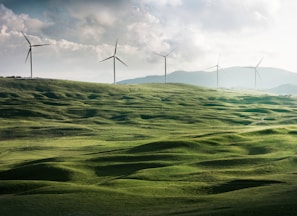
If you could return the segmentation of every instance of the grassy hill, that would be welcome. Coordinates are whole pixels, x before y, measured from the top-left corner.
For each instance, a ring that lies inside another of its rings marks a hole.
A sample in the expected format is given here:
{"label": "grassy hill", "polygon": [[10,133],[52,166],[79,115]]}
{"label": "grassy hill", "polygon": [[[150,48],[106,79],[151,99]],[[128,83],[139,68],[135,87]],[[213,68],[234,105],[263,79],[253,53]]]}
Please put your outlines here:
{"label": "grassy hill", "polygon": [[248,215],[296,215],[296,177],[297,153],[296,139],[297,131],[296,98],[246,92],[235,92],[209,89],[180,84],[109,85],[53,80],[19,80],[2,78],[0,82],[0,206],[2,215]]}
{"label": "grassy hill", "polygon": [[289,84],[283,84],[285,85],[281,85],[275,88],[268,90],[269,92],[277,94],[288,95],[297,95],[297,85]]}

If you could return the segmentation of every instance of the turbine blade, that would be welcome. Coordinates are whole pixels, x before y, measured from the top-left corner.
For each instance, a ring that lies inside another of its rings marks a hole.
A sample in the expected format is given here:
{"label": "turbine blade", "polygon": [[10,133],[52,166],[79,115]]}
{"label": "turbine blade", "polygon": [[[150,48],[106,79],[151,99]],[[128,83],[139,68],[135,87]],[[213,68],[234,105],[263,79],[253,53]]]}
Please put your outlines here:
{"label": "turbine blade", "polygon": [[165,54],[165,57],[169,56],[172,52],[176,50],[176,48],[174,48],[174,49],[170,51],[166,56]]}
{"label": "turbine blade", "polygon": [[114,52],[114,56],[115,56],[117,52],[117,48],[118,40],[116,40],[115,48]]}
{"label": "turbine blade", "polygon": [[256,66],[257,69],[263,60],[265,58],[263,57],[262,57],[262,58]]}
{"label": "turbine blade", "polygon": [[108,60],[112,58],[114,58],[114,56],[110,56],[112,57],[109,57],[105,59],[100,61],[101,62]]}
{"label": "turbine blade", "polygon": [[25,33],[21,31],[21,32],[31,47],[31,44],[29,40],[25,34],[23,34]]}
{"label": "turbine blade", "polygon": [[216,65],[208,68],[206,68],[206,70],[210,69],[215,68],[218,66]]}
{"label": "turbine blade", "polygon": [[128,67],[128,65],[123,62],[120,58],[116,57],[115,58],[123,64]]}
{"label": "turbine blade", "polygon": [[257,69],[256,72],[257,76],[261,79],[259,80],[262,80],[262,77],[261,77],[259,72],[258,71]]}
{"label": "turbine blade", "polygon": [[28,51],[25,62],[26,63],[28,59],[29,55],[32,51],[30,47],[30,49]]}
{"label": "turbine blade", "polygon": [[44,46],[51,45],[49,44],[39,44],[37,45],[32,45],[32,47],[35,47]]}

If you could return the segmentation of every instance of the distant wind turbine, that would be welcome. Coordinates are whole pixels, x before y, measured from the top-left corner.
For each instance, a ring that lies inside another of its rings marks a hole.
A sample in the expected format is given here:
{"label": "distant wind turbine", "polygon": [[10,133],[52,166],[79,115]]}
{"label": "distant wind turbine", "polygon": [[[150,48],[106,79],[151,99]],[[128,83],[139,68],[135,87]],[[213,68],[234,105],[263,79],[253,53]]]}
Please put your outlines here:
{"label": "distant wind turbine", "polygon": [[128,67],[128,65],[123,62],[120,58],[116,56],[117,51],[117,47],[118,41],[117,39],[115,46],[114,54],[111,56],[99,62],[102,62],[110,59],[113,58],[113,62],[114,74],[114,86],[116,83],[116,73],[115,64],[116,60],[120,61],[121,63]]}
{"label": "distant wind turbine", "polygon": [[219,68],[220,68],[219,64],[220,60],[220,55],[218,58],[217,64],[214,66],[208,68],[208,69],[215,68],[216,68],[216,75],[217,79],[216,82],[217,90],[219,87]]}
{"label": "distant wind turbine", "polygon": [[170,51],[170,52],[165,55],[160,54],[156,53],[154,53],[164,58],[165,66],[165,85],[167,82],[167,58],[176,48]]}
{"label": "distant wind turbine", "polygon": [[262,61],[263,61],[264,57],[262,57],[262,58],[255,67],[246,67],[249,68],[254,69],[255,73],[255,78],[254,76],[255,82],[254,80],[255,84],[255,89],[257,89],[257,76],[261,77],[260,76],[260,75],[258,71],[258,68]]}
{"label": "distant wind turbine", "polygon": [[33,77],[32,68],[32,49],[33,47],[37,47],[49,45],[51,44],[37,44],[35,45],[31,44],[31,43],[26,35],[22,32],[21,32],[28,43],[29,44],[29,48],[26,58],[25,62],[27,62],[29,56],[30,54],[30,62],[31,74],[31,78]]}

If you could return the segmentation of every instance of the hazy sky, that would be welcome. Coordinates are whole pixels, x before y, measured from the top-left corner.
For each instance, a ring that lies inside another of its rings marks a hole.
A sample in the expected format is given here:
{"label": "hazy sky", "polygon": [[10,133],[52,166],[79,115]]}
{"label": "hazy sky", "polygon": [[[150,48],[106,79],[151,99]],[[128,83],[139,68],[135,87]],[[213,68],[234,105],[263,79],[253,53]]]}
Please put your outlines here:
{"label": "hazy sky", "polygon": [[51,46],[33,48],[33,76],[109,83],[113,82],[112,61],[99,62],[103,59],[112,55],[116,39],[119,39],[118,55],[129,67],[117,62],[117,80],[150,75],[164,75],[164,60],[153,52],[164,54],[176,48],[168,59],[168,71],[182,70],[191,71],[203,70],[217,64],[218,56],[221,56],[220,63],[222,67],[239,66],[255,66],[264,55],[263,67],[277,67],[297,72],[297,24],[297,0],[292,0],[62,0],[0,0],[0,76],[18,75],[23,76],[30,76],[29,62],[25,65],[25,59],[29,46],[19,31],[25,32],[33,44],[50,42]]}

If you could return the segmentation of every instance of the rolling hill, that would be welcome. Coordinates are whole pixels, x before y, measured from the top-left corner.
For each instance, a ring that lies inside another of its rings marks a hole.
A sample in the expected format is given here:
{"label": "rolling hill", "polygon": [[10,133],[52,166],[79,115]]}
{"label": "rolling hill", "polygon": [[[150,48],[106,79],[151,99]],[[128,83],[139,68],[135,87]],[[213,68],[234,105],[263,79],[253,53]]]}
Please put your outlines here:
{"label": "rolling hill", "polygon": [[85,215],[89,216],[106,215],[221,215],[270,215],[296,215],[296,169],[297,99],[293,97],[271,95],[266,93],[241,92],[226,90],[217,90],[182,84],[170,84],[112,85],[54,80],[21,80],[0,78],[0,206],[2,215],[40,216],[55,215]]}
{"label": "rolling hill", "polygon": [[268,92],[284,95],[297,95],[297,85],[291,84],[284,84],[268,90]]}
{"label": "rolling hill", "polygon": [[[221,88],[254,89],[254,70],[249,68],[239,67],[233,67],[229,68],[224,68],[219,71],[219,85]],[[281,85],[288,84],[297,84],[297,74],[295,73],[280,69],[272,68],[259,68],[258,70],[260,75],[258,78],[258,88],[263,90],[264,89],[269,89],[274,88]],[[215,88],[216,86],[216,71],[210,72],[201,71],[195,72],[176,71],[172,73],[168,74],[168,82],[173,83],[181,83],[202,86],[206,87]],[[164,83],[164,76],[160,75],[161,76],[151,76],[121,81],[119,84],[129,84],[152,83]]]}

